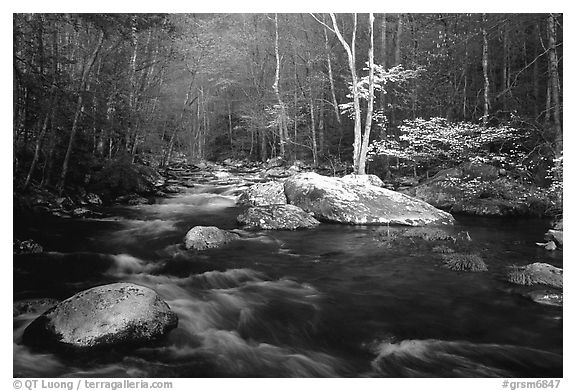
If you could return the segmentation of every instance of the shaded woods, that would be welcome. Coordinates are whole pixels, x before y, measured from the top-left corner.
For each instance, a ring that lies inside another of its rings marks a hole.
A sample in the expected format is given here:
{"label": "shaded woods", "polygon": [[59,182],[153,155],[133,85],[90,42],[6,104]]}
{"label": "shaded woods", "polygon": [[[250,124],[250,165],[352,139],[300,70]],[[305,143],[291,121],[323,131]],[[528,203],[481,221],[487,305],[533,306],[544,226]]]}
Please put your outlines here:
{"label": "shaded woods", "polygon": [[[287,160],[304,160],[316,165],[353,164],[348,171],[374,173],[383,177],[435,174],[438,170],[470,160],[465,154],[457,162],[440,159],[445,148],[438,148],[436,159],[429,159],[392,153],[389,148],[371,148],[386,140],[402,144],[409,120],[437,118],[474,125],[479,132],[487,128],[512,127],[520,133],[522,180],[549,187],[554,160],[562,163],[562,14],[340,14],[14,14],[13,157],[15,188],[23,190],[32,184],[61,193],[92,184],[96,172],[116,161],[163,167],[176,158],[190,162],[231,159],[264,161],[280,155]],[[506,149],[505,140],[482,145],[487,152]]]}

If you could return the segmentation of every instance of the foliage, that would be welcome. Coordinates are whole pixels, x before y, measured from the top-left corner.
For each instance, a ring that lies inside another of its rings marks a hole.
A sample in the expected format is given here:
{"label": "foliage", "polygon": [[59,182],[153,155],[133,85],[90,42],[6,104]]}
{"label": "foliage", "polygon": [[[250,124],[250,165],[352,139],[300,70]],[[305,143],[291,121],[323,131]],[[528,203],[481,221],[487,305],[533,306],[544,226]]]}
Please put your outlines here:
{"label": "foliage", "polygon": [[[403,65],[398,65],[386,70],[382,65],[374,64],[374,88],[375,94],[379,92],[387,94],[386,84],[393,84],[400,86],[417,77],[425,70],[421,67],[414,70],[410,69],[404,69]],[[358,79],[356,88],[361,101],[367,101],[369,93],[369,76],[365,75]],[[352,91],[354,87],[351,82],[348,86],[349,93],[345,96],[350,100],[339,105],[341,113],[353,118],[354,112]],[[373,121],[381,124],[386,122],[386,118],[383,110],[377,109],[374,112]],[[367,73],[370,69],[367,67],[363,69]]]}
{"label": "foliage", "polygon": [[369,154],[370,159],[382,154],[399,158],[405,162],[425,166],[434,162],[444,166],[452,166],[467,161],[493,165],[507,169],[519,169],[527,155],[520,142],[526,137],[521,130],[505,125],[484,128],[479,124],[465,122],[453,123],[444,118],[435,117],[428,120],[420,118],[412,120],[407,120],[399,127],[400,135],[398,139],[391,134],[382,140],[375,141],[371,144]]}
{"label": "foliage", "polygon": [[[347,58],[336,37],[318,21],[326,20],[325,15],[278,14],[279,90],[286,111],[280,111],[273,88],[276,72],[274,19],[266,14],[13,14],[14,107],[13,124],[15,183],[50,187],[60,180],[64,159],[70,146],[69,185],[83,185],[95,169],[128,153],[134,162],[143,157],[157,165],[168,164],[176,155],[185,154],[190,162],[216,157],[237,156],[263,161],[278,154],[281,139],[276,130],[280,121],[288,125],[289,135],[286,145],[287,159],[309,159],[314,155],[312,128],[317,132],[318,155],[341,161],[352,161],[353,123],[338,110],[351,111]],[[374,123],[386,136],[372,144],[372,156],[398,157],[402,168],[420,170],[436,169],[466,161],[481,162],[505,169],[525,178],[533,176],[536,164],[544,172],[551,162],[557,130],[536,138],[517,125],[495,125],[514,116],[546,130],[557,105],[548,104],[550,33],[545,26],[551,14],[489,14],[485,25],[476,14],[376,14],[375,74],[376,89]],[[481,130],[475,123],[483,116],[482,29],[487,28],[490,52],[503,55],[490,63],[490,122],[493,126]],[[356,48],[358,65],[365,62],[368,51],[366,15],[358,14]],[[557,45],[560,85],[562,81],[562,15],[552,14],[557,23]],[[561,202],[561,167],[550,172],[551,190]],[[349,41],[354,18],[350,13],[337,16],[344,35]],[[356,87],[364,103],[368,90],[366,67]],[[98,45],[101,31],[105,39],[92,67],[87,62]],[[84,70],[88,71],[85,88],[80,88]],[[76,135],[70,144],[72,126],[76,125]]]}

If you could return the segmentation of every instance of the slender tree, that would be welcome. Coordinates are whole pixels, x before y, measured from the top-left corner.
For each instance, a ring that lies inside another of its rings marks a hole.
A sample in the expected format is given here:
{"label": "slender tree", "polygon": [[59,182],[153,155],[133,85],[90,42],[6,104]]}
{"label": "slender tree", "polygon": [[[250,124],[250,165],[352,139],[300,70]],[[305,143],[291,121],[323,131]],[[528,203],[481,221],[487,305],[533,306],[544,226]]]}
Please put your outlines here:
{"label": "slender tree", "polygon": [[100,29],[96,44],[84,68],[79,86],[79,90],[72,127],[71,129],[69,141],[62,167],[58,188],[59,193],[61,194],[64,188],[71,154],[73,149],[74,140],[78,127],[79,118],[82,111],[83,103],[83,94],[85,91],[88,78],[98,54],[102,47],[104,40],[104,31]]}

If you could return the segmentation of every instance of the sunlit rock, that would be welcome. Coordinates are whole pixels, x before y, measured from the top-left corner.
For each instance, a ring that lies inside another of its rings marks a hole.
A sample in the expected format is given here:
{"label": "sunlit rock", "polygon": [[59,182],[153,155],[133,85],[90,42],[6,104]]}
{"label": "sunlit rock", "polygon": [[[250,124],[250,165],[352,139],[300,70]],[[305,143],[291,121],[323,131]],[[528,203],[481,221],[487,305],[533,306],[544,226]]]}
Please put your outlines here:
{"label": "sunlit rock", "polygon": [[563,306],[563,292],[557,292],[549,290],[538,290],[526,293],[525,296],[529,298],[535,302],[541,304],[553,306]]}
{"label": "sunlit rock", "polygon": [[27,345],[63,347],[81,349],[128,344],[137,344],[152,341],[164,335],[179,324],[177,316],[154,290],[130,283],[117,283],[96,287],[83,291],[57,304],[35,320],[24,330],[23,341]]}
{"label": "sunlit rock", "polygon": [[382,187],[384,186],[384,182],[377,176],[372,174],[366,175],[349,174],[342,177],[341,179],[347,181],[358,184],[373,185],[373,186]]}
{"label": "sunlit rock", "polygon": [[244,190],[239,199],[238,203],[241,205],[246,205],[257,206],[277,204],[286,204],[287,202],[284,192],[284,186],[283,182],[273,181],[271,182],[259,183],[255,184]]}
{"label": "sunlit rock", "polygon": [[454,220],[451,215],[415,198],[383,188],[364,183],[358,183],[353,180],[322,176],[315,173],[305,173],[291,176],[285,183],[284,188],[288,202],[301,208],[305,211],[311,213],[319,220],[349,224],[401,225],[416,226],[431,224],[453,224]]}
{"label": "sunlit rock", "polygon": [[523,285],[531,285],[540,284],[562,289],[563,285],[563,269],[544,263],[533,263],[523,267],[515,266],[512,269],[508,274],[508,280],[513,283]]}
{"label": "sunlit rock", "polygon": [[218,228],[213,226],[196,226],[189,230],[184,239],[184,244],[186,249],[203,250],[220,247],[238,238],[238,235]]}

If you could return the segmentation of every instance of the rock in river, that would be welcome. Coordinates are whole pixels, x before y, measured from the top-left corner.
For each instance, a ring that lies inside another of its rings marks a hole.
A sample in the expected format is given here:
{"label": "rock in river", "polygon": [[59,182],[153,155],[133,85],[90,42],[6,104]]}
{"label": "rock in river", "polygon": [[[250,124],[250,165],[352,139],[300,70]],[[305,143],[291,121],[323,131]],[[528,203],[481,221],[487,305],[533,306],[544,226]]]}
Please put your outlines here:
{"label": "rock in river", "polygon": [[96,287],[80,292],[56,305],[32,322],[24,331],[23,342],[28,345],[53,346],[81,349],[118,345],[142,343],[154,340],[164,335],[178,325],[178,317],[153,289],[129,283],[115,283]]}
{"label": "rock in river", "polygon": [[454,220],[451,215],[415,198],[361,181],[322,176],[315,173],[301,173],[287,179],[284,186],[285,193],[289,204],[293,204],[314,215],[319,220],[349,224],[401,225],[416,226],[431,224],[453,224]]}
{"label": "rock in river", "polygon": [[186,249],[203,250],[220,247],[238,238],[238,235],[218,228],[213,226],[196,226],[189,230],[184,239],[184,244]]}
{"label": "rock in river", "polygon": [[286,204],[286,197],[284,193],[284,183],[276,181],[270,181],[272,182],[259,183],[252,185],[243,192],[239,199],[238,203],[242,205],[259,206],[277,204]]}
{"label": "rock in river", "polygon": [[320,223],[307,213],[297,206],[285,204],[269,205],[252,207],[248,209],[237,218],[238,222],[249,229],[291,230],[303,228],[310,228],[318,225]]}
{"label": "rock in river", "polygon": [[521,267],[515,266],[508,274],[508,280],[513,283],[523,285],[531,285],[540,284],[562,289],[563,285],[563,269],[544,263],[534,263]]}

